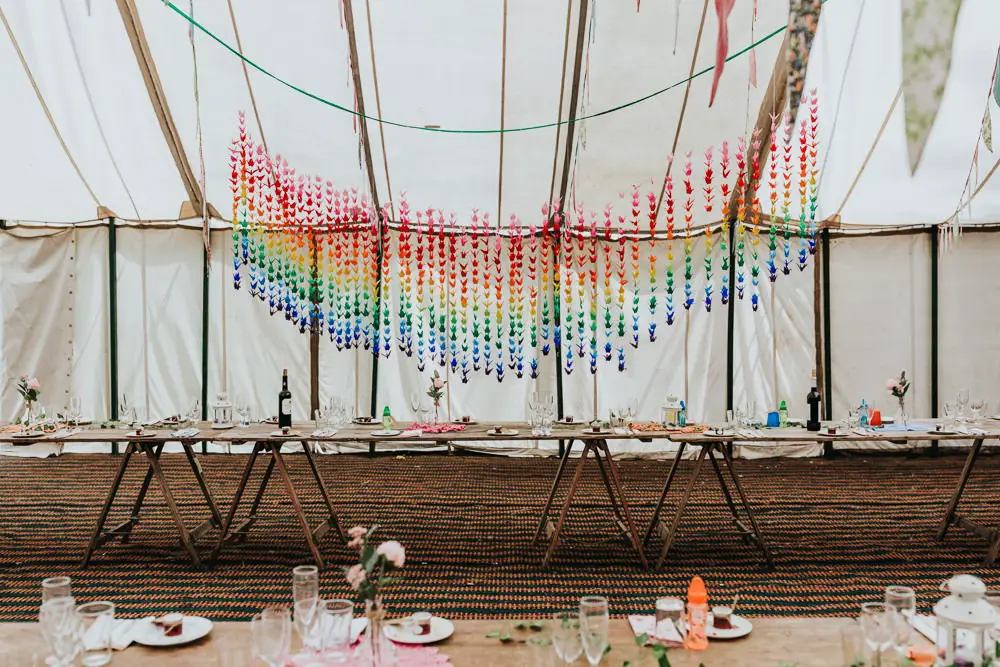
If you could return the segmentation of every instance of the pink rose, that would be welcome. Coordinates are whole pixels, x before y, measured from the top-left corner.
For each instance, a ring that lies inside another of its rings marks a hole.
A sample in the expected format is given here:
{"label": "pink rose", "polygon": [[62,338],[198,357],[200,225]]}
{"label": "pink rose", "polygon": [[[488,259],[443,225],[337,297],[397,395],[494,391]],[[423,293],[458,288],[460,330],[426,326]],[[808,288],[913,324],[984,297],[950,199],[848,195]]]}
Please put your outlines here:
{"label": "pink rose", "polygon": [[21,379],[26,381],[28,380],[30,376],[28,373],[24,373],[23,375],[22,373]]}
{"label": "pink rose", "polygon": [[443,388],[444,384],[444,381],[439,378],[434,378],[433,383],[435,389],[439,389]]}
{"label": "pink rose", "polygon": [[367,533],[367,529],[363,527],[359,526],[355,526],[348,530],[347,533],[348,536],[355,539],[364,537]]}
{"label": "pink rose", "polygon": [[405,563],[405,551],[401,544],[397,541],[388,541],[379,545],[375,553],[385,558],[397,568],[403,567]]}
{"label": "pink rose", "polygon": [[358,549],[363,545],[363,538],[357,537],[350,540],[347,545],[349,548]]}
{"label": "pink rose", "polygon": [[365,582],[367,578],[367,574],[361,564],[355,564],[347,571],[346,576],[348,582],[353,590],[358,590],[361,584]]}
{"label": "pink rose", "polygon": [[35,391],[40,390],[40,381],[36,378],[30,378],[27,382],[27,386],[28,390]]}
{"label": "pink rose", "polygon": [[891,379],[886,382],[887,390],[892,391],[894,390],[896,386],[897,380],[893,379]]}

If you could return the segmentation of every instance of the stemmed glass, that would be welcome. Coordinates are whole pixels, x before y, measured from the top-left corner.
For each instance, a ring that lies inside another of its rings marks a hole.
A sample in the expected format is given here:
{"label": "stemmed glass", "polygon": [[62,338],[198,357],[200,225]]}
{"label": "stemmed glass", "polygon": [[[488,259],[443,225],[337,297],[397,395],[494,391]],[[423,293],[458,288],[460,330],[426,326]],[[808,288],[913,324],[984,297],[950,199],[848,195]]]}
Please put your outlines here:
{"label": "stemmed glass", "polygon": [[126,395],[123,394],[120,398],[119,403],[119,408],[118,413],[119,421],[129,423],[131,414],[128,400]]}
{"label": "stemmed glass", "polygon": [[637,416],[639,401],[638,397],[633,395],[628,400],[626,411],[626,424],[624,425],[627,429],[631,425]]}
{"label": "stemmed glass", "polygon": [[68,411],[67,417],[73,426],[78,426],[80,420],[82,416],[82,402],[80,397],[76,395],[72,395],[69,400]]}
{"label": "stemmed glass", "polygon": [[77,612],[74,597],[57,597],[43,603],[40,610],[39,617],[41,632],[52,653],[46,663],[57,667],[68,667],[73,664],[79,649],[79,616]]}
{"label": "stemmed glass", "polygon": [[957,399],[959,418],[960,421],[965,421],[967,413],[966,409],[969,402],[969,389],[960,389],[957,395]]}
{"label": "stemmed glass", "polygon": [[187,415],[188,420],[192,422],[197,422],[201,420],[201,403],[200,398],[195,397],[192,402]]}
{"label": "stemmed glass", "polygon": [[983,414],[986,410],[986,402],[982,400],[972,400],[969,405],[972,421],[977,422],[982,418]]}
{"label": "stemmed glass", "polygon": [[591,666],[596,666],[601,660],[607,647],[609,614],[607,598],[600,596],[585,596],[580,599],[579,615],[580,619],[580,633],[583,650]]}
{"label": "stemmed glass", "polygon": [[237,397],[234,404],[234,409],[241,428],[245,428],[249,426],[250,419],[249,418],[249,404],[247,400],[241,397]]}
{"label": "stemmed glass", "polygon": [[885,593],[885,603],[887,612],[893,616],[891,627],[892,637],[891,641],[899,655],[904,656],[911,637],[911,621],[916,612],[916,599],[915,592],[912,588],[904,586],[888,586]]}
{"label": "stemmed glass", "polygon": [[580,617],[578,613],[566,612],[561,612],[553,614],[552,633],[553,646],[558,657],[566,663],[573,663],[583,652]]}
{"label": "stemmed glass", "polygon": [[953,426],[957,420],[957,410],[955,402],[943,402],[943,412],[947,426]]}
{"label": "stemmed glass", "polygon": [[540,408],[540,401],[538,391],[533,391],[529,393],[527,404],[528,412],[528,422],[531,427],[533,435],[542,435]]}
{"label": "stemmed glass", "polygon": [[287,607],[278,606],[266,608],[252,619],[251,624],[255,653],[270,667],[281,667],[284,663],[290,648],[291,630],[291,616],[290,611]]}
{"label": "stemmed glass", "polygon": [[749,428],[752,424],[756,415],[756,403],[755,399],[749,398],[745,402],[743,414],[745,426]]}
{"label": "stemmed glass", "polygon": [[885,603],[868,602],[861,605],[860,625],[867,645],[872,652],[872,667],[882,667],[882,652],[891,645],[893,636],[893,616],[895,612],[891,611]]}
{"label": "stemmed glass", "polygon": [[317,621],[321,616],[320,609],[318,569],[315,565],[304,565],[293,568],[294,626],[307,652],[315,656],[322,650],[322,634],[316,632]]}

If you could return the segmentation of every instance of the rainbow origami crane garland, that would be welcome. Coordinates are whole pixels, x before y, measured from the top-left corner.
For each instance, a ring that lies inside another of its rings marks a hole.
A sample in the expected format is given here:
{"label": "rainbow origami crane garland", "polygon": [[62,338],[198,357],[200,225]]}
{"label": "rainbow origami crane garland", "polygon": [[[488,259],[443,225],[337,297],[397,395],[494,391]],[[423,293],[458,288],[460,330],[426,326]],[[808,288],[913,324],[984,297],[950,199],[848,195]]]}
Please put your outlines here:
{"label": "rainbow origami crane garland", "polygon": [[[818,105],[815,90],[807,100],[809,113],[794,131],[788,116],[773,118],[767,167],[761,166],[758,135],[705,151],[702,174],[695,174],[691,153],[684,156],[679,185],[670,174],[664,180],[662,198],[633,185],[627,215],[616,215],[611,204],[600,214],[543,205],[538,222],[526,223],[513,214],[502,227],[474,209],[467,223],[438,209],[415,210],[404,197],[394,207],[399,220],[391,221],[388,206],[379,211],[358,188],[343,190],[318,177],[301,176],[282,157],[272,157],[248,135],[243,115],[230,154],[235,289],[243,288],[303,331],[323,331],[340,350],[361,349],[387,357],[393,350],[415,359],[417,368],[444,367],[467,383],[473,371],[497,377],[538,377],[540,358],[560,350],[564,372],[572,373],[578,362],[595,374],[601,360],[623,372],[627,364],[626,350],[658,339],[661,326],[676,324],[679,304],[686,312],[696,308],[694,250],[698,232],[704,236],[704,272],[698,281],[705,310],[748,297],[754,312],[760,305],[761,256],[770,282],[806,266],[817,245]],[[718,212],[722,221],[696,230],[692,224],[699,197],[708,217]],[[757,188],[767,179],[770,218],[765,224]],[[761,227],[766,224],[766,254],[759,251]],[[798,220],[793,220],[793,192],[798,189]]]}

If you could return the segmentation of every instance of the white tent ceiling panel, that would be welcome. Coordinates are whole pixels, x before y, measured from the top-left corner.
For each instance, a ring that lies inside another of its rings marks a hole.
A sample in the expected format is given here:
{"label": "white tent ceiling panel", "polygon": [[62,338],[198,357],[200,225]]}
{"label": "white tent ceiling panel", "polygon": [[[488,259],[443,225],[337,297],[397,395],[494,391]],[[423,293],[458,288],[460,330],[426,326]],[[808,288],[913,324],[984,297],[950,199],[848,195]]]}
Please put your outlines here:
{"label": "white tent ceiling panel", "polygon": [[[183,190],[152,108],[125,29],[114,3],[94,3],[90,17],[82,3],[64,2],[8,2],[7,17],[56,124],[71,153],[102,204],[124,217],[167,218],[176,217]],[[42,209],[59,205],[46,193],[49,178],[38,178],[20,196],[36,203],[35,213],[27,218],[70,221],[95,218],[96,207],[92,200],[57,216]],[[28,85],[17,85],[15,101],[31,113],[44,123],[43,111]],[[68,158],[52,156],[48,164],[65,165]],[[24,72],[8,80],[26,83]],[[17,153],[27,155],[34,153],[33,144]],[[7,66],[18,66],[16,59],[3,58]],[[22,125],[4,121],[5,126],[21,129]],[[29,134],[14,142],[31,141],[33,136]]]}

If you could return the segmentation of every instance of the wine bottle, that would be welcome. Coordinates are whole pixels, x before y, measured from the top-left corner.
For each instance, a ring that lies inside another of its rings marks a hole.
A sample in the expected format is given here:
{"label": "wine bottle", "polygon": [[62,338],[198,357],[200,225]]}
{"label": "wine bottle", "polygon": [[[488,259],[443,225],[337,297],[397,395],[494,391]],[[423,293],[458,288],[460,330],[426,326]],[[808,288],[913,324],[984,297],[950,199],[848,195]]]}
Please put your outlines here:
{"label": "wine bottle", "polygon": [[807,431],[819,432],[820,428],[819,408],[821,399],[817,386],[817,376],[814,368],[811,375],[811,390],[807,396],[807,400],[809,407],[809,418],[807,422]]}
{"label": "wine bottle", "polygon": [[283,369],[282,380],[282,387],[279,393],[278,427],[283,428],[291,428],[292,424],[292,410],[291,393],[288,388],[288,378],[287,369]]}

